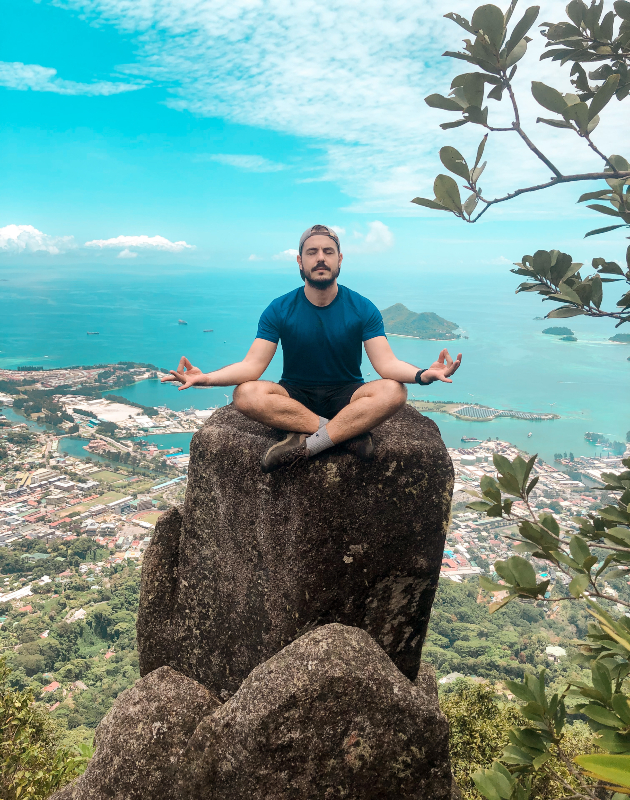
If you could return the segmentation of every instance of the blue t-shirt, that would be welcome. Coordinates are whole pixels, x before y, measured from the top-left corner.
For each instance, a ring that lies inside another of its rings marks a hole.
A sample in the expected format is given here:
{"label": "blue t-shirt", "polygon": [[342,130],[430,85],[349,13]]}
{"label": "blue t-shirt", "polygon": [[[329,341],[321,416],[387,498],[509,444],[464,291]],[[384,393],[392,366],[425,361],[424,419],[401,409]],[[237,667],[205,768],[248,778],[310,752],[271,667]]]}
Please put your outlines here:
{"label": "blue t-shirt", "polygon": [[372,338],[385,335],[381,313],[372,302],[355,292],[343,286],[338,286],[338,292],[333,302],[324,307],[315,306],[306,298],[304,286],[274,300],[261,315],[256,337],[276,343],[280,340],[282,344],[284,362],[282,380],[293,385],[319,386],[358,382],[364,382],[361,373],[362,343]]}

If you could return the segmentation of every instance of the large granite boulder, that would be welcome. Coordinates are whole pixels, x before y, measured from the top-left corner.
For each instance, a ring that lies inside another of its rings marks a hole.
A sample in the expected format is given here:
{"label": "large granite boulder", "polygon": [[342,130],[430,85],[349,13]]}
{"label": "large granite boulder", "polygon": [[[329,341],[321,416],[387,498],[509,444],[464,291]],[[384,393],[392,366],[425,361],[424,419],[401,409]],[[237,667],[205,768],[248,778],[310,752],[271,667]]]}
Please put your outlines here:
{"label": "large granite boulder", "polygon": [[137,625],[141,675],[166,664],[198,681],[224,700],[234,693],[252,670],[305,632],[335,622],[366,629],[408,679],[415,679],[442,560],[453,482],[453,467],[436,425],[408,406],[374,430],[375,458],[367,463],[334,449],[293,467],[263,476],[259,462],[264,451],[285,434],[247,419],[230,405],[216,412],[193,438],[185,505],[162,516],[144,559],[140,605]]}
{"label": "large granite boulder", "polygon": [[95,753],[88,765],[86,772],[77,780],[52,796],[51,800],[160,800],[171,797],[176,790],[179,760],[190,739],[201,720],[215,711],[221,704],[205,687],[168,667],[163,667],[154,671],[121,694],[110,711],[99,724],[95,737]]}
{"label": "large granite boulder", "polygon": [[96,753],[83,776],[53,797],[57,800],[261,800],[451,800],[451,776],[448,755],[448,725],[438,706],[434,674],[424,668],[416,685],[410,682],[366,632],[334,623],[306,634],[254,670],[230,700],[221,706],[202,686],[167,668],[159,668],[122,695],[98,728]]}

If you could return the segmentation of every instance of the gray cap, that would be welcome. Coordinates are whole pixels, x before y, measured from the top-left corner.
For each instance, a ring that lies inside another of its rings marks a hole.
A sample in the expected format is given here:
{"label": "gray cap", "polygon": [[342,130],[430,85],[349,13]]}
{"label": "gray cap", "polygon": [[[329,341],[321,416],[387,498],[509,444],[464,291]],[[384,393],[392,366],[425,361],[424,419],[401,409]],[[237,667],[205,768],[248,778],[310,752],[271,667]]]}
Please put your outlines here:
{"label": "gray cap", "polygon": [[301,255],[304,243],[308,238],[314,235],[322,235],[330,238],[336,242],[339,253],[340,251],[340,244],[338,236],[333,229],[323,225],[314,225],[307,229],[302,235],[299,242],[299,254]]}

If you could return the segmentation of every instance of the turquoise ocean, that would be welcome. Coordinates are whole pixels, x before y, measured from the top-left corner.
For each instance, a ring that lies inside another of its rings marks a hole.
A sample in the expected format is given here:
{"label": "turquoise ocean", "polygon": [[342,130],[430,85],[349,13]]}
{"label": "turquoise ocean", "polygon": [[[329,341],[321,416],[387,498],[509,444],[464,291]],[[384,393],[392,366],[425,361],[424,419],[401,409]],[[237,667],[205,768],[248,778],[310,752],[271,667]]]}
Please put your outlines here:
{"label": "turquoise ocean", "polygon": [[[540,422],[500,419],[489,422],[464,422],[443,414],[432,415],[448,447],[462,447],[461,436],[498,437],[551,461],[556,451],[585,455],[602,452],[584,440],[585,431],[594,431],[624,442],[630,425],[630,347],[606,341],[616,332],[611,322],[580,317],[556,321],[535,320],[551,308],[536,297],[514,293],[518,280],[504,265],[470,272],[441,269],[397,270],[388,266],[364,271],[358,266],[343,270],[340,282],[370,298],[381,309],[400,301],[413,311],[432,311],[458,324],[465,338],[451,343],[389,337],[397,356],[420,367],[429,366],[444,345],[454,354],[463,352],[463,363],[452,385],[409,386],[409,397],[479,403],[499,408],[526,411],[551,411],[561,416],[559,420]],[[274,298],[302,284],[295,268],[261,266],[224,268],[143,267],[134,272],[100,265],[87,267],[3,268],[0,274],[0,368],[35,365],[51,368],[123,361],[151,362],[159,367],[175,368],[182,354],[206,372],[242,358],[253,340],[260,311]],[[117,392],[143,404],[165,405],[174,409],[220,407],[231,400],[232,388],[195,389],[179,392],[174,386],[148,380]],[[568,325],[579,341],[565,342],[541,332],[550,325]],[[160,445],[188,448],[189,435],[155,436]],[[281,375],[281,355],[279,351],[264,377],[276,381]],[[66,441],[63,447],[84,455],[79,442]],[[366,381],[377,377],[366,359],[363,368]],[[613,291],[607,305],[614,305]]]}

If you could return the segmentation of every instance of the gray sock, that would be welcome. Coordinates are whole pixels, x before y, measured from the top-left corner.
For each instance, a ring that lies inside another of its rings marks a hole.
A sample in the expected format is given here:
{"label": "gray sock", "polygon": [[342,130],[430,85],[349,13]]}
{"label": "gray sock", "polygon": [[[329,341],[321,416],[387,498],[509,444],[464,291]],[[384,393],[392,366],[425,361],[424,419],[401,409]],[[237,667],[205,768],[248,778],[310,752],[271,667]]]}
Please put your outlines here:
{"label": "gray sock", "polygon": [[326,426],[323,426],[315,433],[308,437],[305,442],[309,457],[313,456],[335,445],[330,438]]}
{"label": "gray sock", "polygon": [[319,429],[326,425],[330,420],[324,417],[320,416],[319,417],[319,422],[318,429]]}

